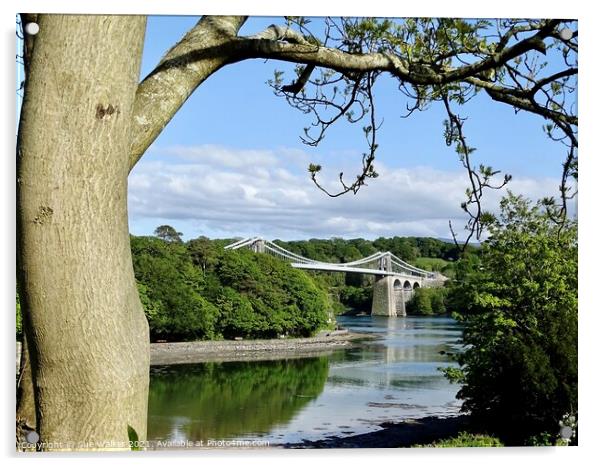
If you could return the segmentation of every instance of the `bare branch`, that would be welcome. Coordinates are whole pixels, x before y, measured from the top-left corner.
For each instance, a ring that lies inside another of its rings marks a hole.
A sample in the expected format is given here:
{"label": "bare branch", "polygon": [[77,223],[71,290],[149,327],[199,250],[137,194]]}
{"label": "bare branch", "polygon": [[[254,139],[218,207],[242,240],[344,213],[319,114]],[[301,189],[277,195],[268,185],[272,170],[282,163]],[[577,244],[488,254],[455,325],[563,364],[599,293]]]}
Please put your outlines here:
{"label": "bare branch", "polygon": [[[482,220],[485,213],[482,208],[482,199],[485,188],[496,190],[502,189],[511,179],[511,175],[505,175],[502,181],[497,185],[491,185],[490,180],[500,172],[481,165],[477,171],[472,164],[471,155],[475,150],[468,146],[463,130],[464,120],[454,113],[451,107],[447,91],[441,91],[441,98],[449,118],[446,124],[446,142],[449,146],[456,141],[456,150],[463,166],[466,170],[471,186],[467,191],[467,201],[460,206],[468,214],[469,219],[465,228],[469,233],[461,246],[460,246],[450,220],[449,225],[454,241],[460,252],[464,252],[473,236],[479,241],[483,232],[483,224]],[[473,205],[475,210],[470,210]]]}
{"label": "bare branch", "polygon": [[343,189],[334,193],[326,189],[322,185],[317,179],[317,175],[321,168],[319,165],[310,164],[309,170],[311,178],[315,185],[322,191],[331,197],[338,197],[349,192],[356,194],[361,187],[365,185],[368,178],[376,178],[378,175],[374,168],[375,153],[378,146],[376,142],[376,133],[379,127],[376,124],[375,108],[372,91],[372,87],[374,79],[371,73],[366,78],[366,93],[369,103],[370,125],[364,128],[369,148],[369,152],[362,155],[362,172],[358,175],[353,183],[347,184],[344,180],[344,172],[339,173],[339,182]]}
{"label": "bare branch", "polygon": [[311,75],[315,68],[315,65],[307,65],[299,76],[298,80],[290,85],[281,87],[283,92],[291,93],[295,95],[301,91],[308,81]]}

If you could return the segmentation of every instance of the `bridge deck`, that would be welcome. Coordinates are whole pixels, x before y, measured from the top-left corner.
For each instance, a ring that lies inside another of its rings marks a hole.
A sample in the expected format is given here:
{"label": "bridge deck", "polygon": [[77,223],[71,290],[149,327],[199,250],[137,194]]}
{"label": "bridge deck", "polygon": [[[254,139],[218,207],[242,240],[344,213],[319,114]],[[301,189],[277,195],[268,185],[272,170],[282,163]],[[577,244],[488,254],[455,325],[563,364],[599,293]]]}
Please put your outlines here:
{"label": "bridge deck", "polygon": [[376,275],[382,276],[386,275],[397,276],[414,279],[419,278],[424,278],[417,275],[403,274],[398,272],[390,271],[392,272],[375,269],[341,266],[334,264],[313,264],[295,263],[291,263],[292,267],[300,269],[325,271],[336,272],[351,272]]}
{"label": "bridge deck", "polygon": [[379,276],[395,276],[410,279],[417,279],[436,282],[436,274],[416,267],[407,263],[390,252],[377,252],[364,258],[344,263],[329,263],[313,260],[287,250],[277,244],[264,240],[259,236],[240,240],[226,246],[225,249],[235,250],[242,248],[247,248],[259,253],[267,253],[291,263],[292,267],[300,269],[334,272],[369,274]]}

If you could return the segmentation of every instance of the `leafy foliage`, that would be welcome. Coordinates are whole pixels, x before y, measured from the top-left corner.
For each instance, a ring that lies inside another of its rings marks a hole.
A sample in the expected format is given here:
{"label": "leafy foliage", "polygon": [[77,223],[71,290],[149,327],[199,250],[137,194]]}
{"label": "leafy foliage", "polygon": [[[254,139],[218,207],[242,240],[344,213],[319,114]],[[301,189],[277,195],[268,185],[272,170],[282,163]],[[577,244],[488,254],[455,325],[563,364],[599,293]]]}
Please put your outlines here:
{"label": "leafy foliage", "polygon": [[414,295],[410,301],[406,305],[406,313],[411,314],[424,315],[443,314],[447,312],[445,300],[447,290],[444,288],[419,288],[414,291]]}
{"label": "leafy foliage", "polygon": [[217,308],[200,294],[203,281],[202,275],[192,262],[185,245],[174,242],[167,242],[158,238],[144,237],[132,237],[131,244],[135,274],[139,284],[139,290],[148,320],[152,336],[156,339],[182,339],[215,338],[215,326],[219,313]]}
{"label": "leafy foliage", "polygon": [[182,242],[181,238],[182,234],[181,232],[177,232],[174,228],[169,225],[161,225],[155,229],[155,235],[160,238],[166,241],[171,242],[181,243]]}
{"label": "leafy foliage", "polygon": [[[214,240],[201,236],[184,244],[176,230],[167,224],[154,230],[159,237],[131,237],[132,254],[139,295],[149,323],[152,339],[180,340],[230,338],[239,336],[247,338],[274,337],[278,335],[309,335],[321,328],[332,326],[331,314],[338,314],[348,310],[365,312],[370,309],[372,300],[372,279],[368,276],[338,273],[305,272],[293,269],[285,264],[266,255],[256,255],[245,252],[225,253],[222,248],[233,240]],[[379,250],[388,250],[413,264],[429,270],[439,270],[452,277],[457,263],[448,261],[455,257],[456,251],[452,244],[431,238],[399,237],[381,238],[375,240],[334,238],[327,240],[313,239],[306,241],[277,242],[291,251],[313,259],[334,262],[350,261],[371,255]],[[436,314],[444,312],[442,290],[425,290],[418,291],[429,303],[410,312],[422,314],[427,308]],[[17,338],[21,336],[21,319],[19,298],[17,294],[16,304]],[[469,257],[473,257],[478,249],[471,247]]]}
{"label": "leafy foliage", "polygon": [[372,286],[368,285],[369,286],[345,286],[341,291],[339,298],[340,302],[347,308],[357,310],[368,311],[371,307],[373,293]]}
{"label": "leafy foliage", "polygon": [[529,438],[541,433],[557,436],[559,421],[568,413],[575,413],[577,408],[577,224],[568,222],[560,228],[539,204],[534,207],[522,197],[510,194],[501,203],[501,216],[489,225],[491,236],[483,247],[481,264],[469,264],[461,274],[462,280],[453,291],[456,302],[462,302],[463,313],[458,316],[465,325],[463,340],[466,350],[459,358],[463,386],[457,396],[464,400],[463,410],[470,412],[474,420],[509,443],[522,445]]}
{"label": "leafy foliage", "polygon": [[308,275],[270,256],[243,250],[237,251],[223,251],[215,271],[221,286],[208,292],[208,296],[215,296],[222,313],[222,319],[219,325],[220,332],[226,337],[238,336],[273,337],[280,335],[309,336],[317,329],[328,327],[329,319],[327,311],[331,306],[327,295],[319,289]]}
{"label": "leafy foliage", "polygon": [[[424,265],[430,270],[439,270],[446,265],[439,261],[435,261],[431,259],[440,259],[446,261],[454,261],[459,258],[457,249],[454,244],[433,238],[417,237],[400,237],[396,236],[391,238],[380,237],[372,241],[360,238],[347,240],[341,238],[321,239],[312,239],[305,241],[275,241],[281,246],[293,252],[315,260],[331,262],[344,262],[356,260],[379,251],[389,251],[403,260],[420,267]],[[468,253],[474,253],[478,250],[473,246],[469,246]]]}
{"label": "leafy foliage", "polygon": [[329,297],[307,274],[267,255],[258,255],[248,251],[223,251],[221,242],[198,238],[185,244],[152,237],[131,237],[133,261],[140,297],[148,319],[152,339],[183,340],[243,337],[248,338],[272,338],[280,335],[309,336],[319,329],[331,326],[329,311],[331,304]]}
{"label": "leafy foliage", "polygon": [[[287,48],[294,53],[292,84],[284,85],[289,73],[277,70],[273,80],[268,81],[278,96],[285,98],[289,104],[311,118],[311,124],[303,129],[302,142],[312,146],[318,145],[331,127],[339,121],[361,124],[368,148],[362,155],[362,170],[353,180],[339,174],[339,191],[334,193],[326,189],[318,177],[322,167],[313,163],[309,167],[310,177],[319,189],[334,197],[350,192],[356,194],[369,178],[377,177],[374,165],[378,145],[376,135],[383,122],[376,117],[374,87],[382,76],[392,76],[407,102],[403,117],[442,104],[446,113],[443,134],[446,144],[454,148],[469,180],[465,201],[459,205],[468,217],[466,238],[461,245],[451,222],[450,230],[459,248],[465,249],[473,235],[479,241],[492,215],[483,209],[483,195],[489,190],[502,189],[512,177],[475,160],[476,147],[469,146],[464,128],[467,118],[459,115],[457,108],[464,105],[480,93],[512,107],[516,112],[525,111],[544,117],[543,133],[553,141],[560,141],[567,147],[560,186],[560,200],[549,198],[558,222],[563,222],[567,212],[567,201],[575,196],[576,191],[572,181],[577,179],[578,122],[576,100],[578,65],[578,34],[576,20],[546,19],[499,19],[495,20],[446,18],[325,18],[322,32],[311,19],[303,17],[287,17],[286,30],[275,37],[285,43],[278,48],[278,58],[285,56]],[[333,66],[330,60],[314,57],[325,48],[341,61],[347,60],[349,69]],[[300,49],[312,60],[297,59]]]}
{"label": "leafy foliage", "polygon": [[504,445],[498,438],[480,434],[474,434],[465,432],[461,432],[458,436],[451,438],[442,440],[426,445],[419,445],[419,447],[450,448],[477,447],[503,447]]}

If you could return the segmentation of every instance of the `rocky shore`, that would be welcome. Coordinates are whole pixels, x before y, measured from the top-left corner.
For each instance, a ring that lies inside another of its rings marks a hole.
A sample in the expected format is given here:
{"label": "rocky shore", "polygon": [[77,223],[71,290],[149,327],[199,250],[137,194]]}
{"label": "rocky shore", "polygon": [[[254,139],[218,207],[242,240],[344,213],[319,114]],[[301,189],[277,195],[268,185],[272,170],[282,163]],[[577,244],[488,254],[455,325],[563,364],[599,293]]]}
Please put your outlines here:
{"label": "rocky shore", "polygon": [[[258,340],[201,341],[185,342],[152,343],[150,349],[151,365],[161,365],[194,363],[218,361],[270,360],[288,358],[317,356],[325,354],[333,350],[349,346],[360,340],[373,339],[377,337],[367,334],[360,334],[343,331],[334,331],[330,332],[323,332],[317,336],[306,338],[293,338]],[[21,351],[21,343],[16,341],[16,368],[18,373]]]}
{"label": "rocky shore", "polygon": [[347,347],[360,340],[375,338],[369,335],[346,332],[328,332],[314,337],[304,338],[291,338],[260,340],[197,341],[191,342],[157,343],[151,344],[151,365],[158,365],[196,363],[214,361],[230,361],[263,360],[315,356],[327,353],[336,349]]}

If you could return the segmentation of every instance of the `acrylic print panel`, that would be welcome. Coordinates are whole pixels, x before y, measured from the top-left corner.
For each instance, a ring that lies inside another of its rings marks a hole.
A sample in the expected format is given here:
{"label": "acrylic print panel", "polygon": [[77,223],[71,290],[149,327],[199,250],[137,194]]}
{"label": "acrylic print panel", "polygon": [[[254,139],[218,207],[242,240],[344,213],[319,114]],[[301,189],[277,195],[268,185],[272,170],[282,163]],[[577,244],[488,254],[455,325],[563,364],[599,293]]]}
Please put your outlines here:
{"label": "acrylic print panel", "polygon": [[17,16],[18,228],[17,330],[18,362],[17,451],[218,450],[293,448],[489,447],[577,445],[577,131],[578,21],[570,19],[510,19],[381,17],[143,16],[26,13]]}

